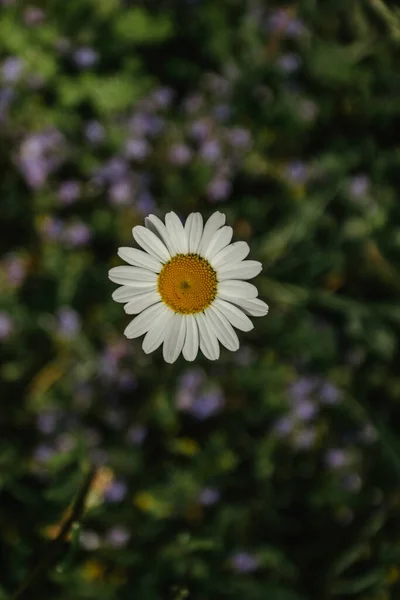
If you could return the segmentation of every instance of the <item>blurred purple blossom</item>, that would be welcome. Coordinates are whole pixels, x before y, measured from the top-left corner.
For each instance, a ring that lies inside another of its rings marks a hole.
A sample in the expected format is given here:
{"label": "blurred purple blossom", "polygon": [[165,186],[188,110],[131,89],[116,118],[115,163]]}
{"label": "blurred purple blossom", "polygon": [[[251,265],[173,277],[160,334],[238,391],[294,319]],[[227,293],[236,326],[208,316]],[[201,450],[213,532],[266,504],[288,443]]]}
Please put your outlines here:
{"label": "blurred purple blossom", "polygon": [[349,191],[350,195],[354,198],[359,198],[367,194],[370,186],[370,181],[367,175],[363,174],[359,174],[352,177],[349,182]]}
{"label": "blurred purple blossom", "polygon": [[296,160],[289,163],[286,167],[286,175],[289,180],[294,184],[303,184],[307,180],[308,176],[308,171],[307,167],[301,160]]}
{"label": "blurred purple blossom", "polygon": [[85,223],[81,222],[77,222],[69,224],[65,228],[63,234],[63,239],[69,246],[74,247],[79,247],[84,246],[90,241],[91,237],[91,232],[89,228]]}
{"label": "blurred purple blossom", "polygon": [[111,483],[106,490],[104,494],[104,498],[106,502],[116,503],[122,501],[125,497],[127,493],[127,485],[122,481],[115,480]]}
{"label": "blurred purple blossom", "polygon": [[251,136],[250,132],[246,129],[241,127],[234,127],[228,131],[228,138],[230,142],[234,147],[242,149],[248,149],[251,144]]}
{"label": "blurred purple blossom", "polygon": [[306,399],[302,399],[296,403],[293,410],[295,415],[302,421],[306,421],[312,419],[316,415],[317,411],[317,406],[310,400]]}
{"label": "blurred purple blossom", "polygon": [[24,11],[23,16],[25,23],[29,26],[35,26],[39,25],[43,22],[45,18],[45,14],[43,10],[38,7],[34,6],[28,6]]}
{"label": "blurred purple blossom", "polygon": [[283,437],[292,434],[295,428],[296,423],[293,414],[289,414],[281,417],[276,421],[273,428],[276,435]]}
{"label": "blurred purple blossom", "polygon": [[218,140],[213,140],[213,139],[204,142],[200,149],[200,155],[206,162],[213,163],[219,159],[221,155],[221,150],[220,145]]}
{"label": "blurred purple blossom", "polygon": [[105,137],[105,130],[103,126],[99,121],[94,120],[87,123],[84,131],[85,135],[89,142],[93,144],[98,144],[102,142]]}
{"label": "blurred purple blossom", "polygon": [[216,119],[221,122],[224,122],[228,120],[231,114],[231,109],[229,105],[225,104],[220,104],[214,107],[213,113]]}
{"label": "blurred purple blossom", "polygon": [[46,181],[49,174],[53,172],[62,162],[65,140],[61,133],[58,130],[52,129],[44,131],[27,136],[21,144],[18,160],[19,166],[28,184],[34,189],[42,187]]}
{"label": "blurred purple blossom", "polygon": [[330,405],[336,404],[340,401],[342,394],[341,390],[331,383],[327,381],[322,384],[319,390],[319,394],[320,400],[323,404]]}
{"label": "blurred purple blossom", "polygon": [[214,389],[203,393],[194,398],[187,410],[187,412],[199,420],[203,420],[208,418],[219,412],[223,408],[225,401],[222,392],[216,389]]}
{"label": "blurred purple blossom", "polygon": [[277,10],[273,12],[268,21],[268,28],[271,32],[284,33],[288,37],[297,37],[304,33],[305,29],[304,24],[300,20],[293,16],[289,10],[283,8]]}
{"label": "blurred purple blossom", "polygon": [[132,182],[128,179],[123,179],[120,181],[116,182],[111,185],[108,191],[109,196],[111,203],[117,206],[121,206],[126,205],[131,203],[133,199],[133,193]]}
{"label": "blurred purple blossom", "polygon": [[59,239],[63,231],[63,222],[59,219],[52,216],[47,216],[45,218],[40,226],[41,233],[46,237],[51,240],[55,240]]}
{"label": "blurred purple blossom", "polygon": [[24,68],[24,61],[20,57],[14,56],[10,56],[4,60],[1,67],[1,71],[3,80],[7,83],[16,83],[20,78],[23,72]]}
{"label": "blurred purple blossom", "polygon": [[80,68],[84,69],[89,68],[96,64],[98,60],[98,54],[93,48],[87,47],[83,47],[76,50],[73,54],[73,59],[76,65]]}
{"label": "blurred purple blossom", "polygon": [[170,147],[168,155],[170,162],[175,165],[180,166],[184,166],[190,161],[192,157],[192,153],[189,147],[182,143],[178,143],[180,144],[175,144]]}
{"label": "blurred purple blossom", "polygon": [[135,139],[129,139],[126,143],[124,152],[126,157],[133,160],[140,161],[144,160],[151,152],[151,148],[148,142],[144,139],[137,138]]}
{"label": "blurred purple blossom", "polygon": [[33,456],[36,461],[42,464],[46,464],[55,456],[57,452],[53,447],[46,444],[40,444],[35,448]]}
{"label": "blurred purple blossom", "polygon": [[218,502],[220,498],[220,492],[216,488],[206,487],[200,491],[198,497],[198,501],[201,505],[206,506],[210,506]]}
{"label": "blurred purple blossom", "polygon": [[152,96],[151,96],[157,107],[164,108],[168,107],[171,103],[174,97],[174,92],[171,88],[167,87],[160,87],[153,91]]}
{"label": "blurred purple blossom", "polygon": [[232,189],[232,185],[231,182],[225,179],[216,178],[211,181],[207,188],[207,194],[209,198],[212,202],[216,202],[226,200],[230,194]]}
{"label": "blurred purple blossom", "polygon": [[61,203],[65,205],[69,205],[76,201],[80,197],[81,191],[81,185],[79,181],[73,180],[69,180],[62,182],[59,188],[58,192],[58,196]]}
{"label": "blurred purple blossom", "polygon": [[78,314],[75,310],[68,306],[64,306],[59,309],[57,313],[58,331],[64,338],[70,339],[76,336],[80,329],[80,319]]}
{"label": "blurred purple blossom", "polygon": [[11,319],[8,314],[4,312],[0,312],[0,340],[3,341],[9,337],[13,330],[13,323]]}
{"label": "blurred purple blossom", "polygon": [[12,254],[7,256],[4,261],[5,272],[9,283],[13,286],[19,286],[23,281],[25,277],[26,273],[26,264],[24,260],[20,257]]}
{"label": "blurred purple blossom", "polygon": [[111,546],[115,548],[121,548],[125,546],[128,542],[130,538],[130,533],[126,527],[117,525],[108,530],[106,537],[106,542]]}
{"label": "blurred purple blossom", "polygon": [[129,130],[139,138],[147,136],[154,136],[160,133],[163,129],[165,125],[164,120],[160,116],[156,115],[149,114],[146,112],[139,112],[134,114],[131,118],[129,122]]}
{"label": "blurred purple blossom", "polygon": [[193,368],[188,370],[184,372],[179,381],[180,389],[187,391],[193,391],[195,390],[206,381],[206,377],[204,371],[200,369]]}
{"label": "blurred purple blossom", "polygon": [[95,181],[100,184],[108,183],[110,184],[117,183],[121,180],[125,180],[129,178],[130,170],[129,165],[126,160],[120,157],[114,157],[97,169],[94,175]]}
{"label": "blurred purple blossom", "polygon": [[136,207],[142,214],[147,216],[150,213],[154,212],[156,206],[156,202],[154,198],[148,190],[143,190],[139,195],[136,201]]}
{"label": "blurred purple blossom", "polygon": [[297,54],[293,53],[287,53],[282,55],[278,58],[277,63],[281,70],[289,74],[295,72],[300,68],[301,64],[301,59]]}
{"label": "blurred purple blossom", "polygon": [[37,415],[37,426],[39,431],[44,434],[49,434],[54,432],[56,428],[58,417],[55,412],[44,411]]}
{"label": "blurred purple blossom", "polygon": [[129,371],[124,371],[119,373],[118,384],[120,389],[127,392],[131,391],[137,388],[137,380],[133,373]]}
{"label": "blurred purple blossom", "polygon": [[126,435],[127,442],[136,445],[142,444],[145,439],[147,435],[147,429],[144,425],[137,424],[130,427],[127,432]]}
{"label": "blurred purple blossom", "polygon": [[199,142],[204,142],[210,133],[211,131],[211,125],[209,121],[205,119],[200,119],[192,123],[191,130],[191,134],[194,139]]}
{"label": "blurred purple blossom", "polygon": [[348,464],[348,454],[345,450],[338,448],[332,448],[326,453],[325,460],[327,466],[333,469],[338,469]]}
{"label": "blurred purple blossom", "polygon": [[257,570],[260,564],[259,559],[255,556],[247,552],[237,552],[232,556],[231,561],[232,567],[237,571],[243,573],[249,573],[253,572]]}
{"label": "blurred purple blossom", "polygon": [[294,382],[289,385],[288,392],[289,397],[293,402],[297,402],[306,398],[314,391],[315,387],[315,381],[312,377],[298,377]]}

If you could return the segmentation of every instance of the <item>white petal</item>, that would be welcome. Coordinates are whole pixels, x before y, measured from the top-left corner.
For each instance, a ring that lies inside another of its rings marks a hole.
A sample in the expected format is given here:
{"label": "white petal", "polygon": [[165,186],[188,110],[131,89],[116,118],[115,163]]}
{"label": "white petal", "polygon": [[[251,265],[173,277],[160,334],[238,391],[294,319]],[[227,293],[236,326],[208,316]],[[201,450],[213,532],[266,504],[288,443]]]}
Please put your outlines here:
{"label": "white petal", "polygon": [[127,338],[131,339],[139,337],[148,331],[151,327],[155,320],[163,309],[164,305],[162,303],[158,303],[148,308],[141,313],[131,321],[129,325],[125,328],[124,334]]}
{"label": "white petal", "polygon": [[178,253],[173,239],[172,240],[170,236],[164,223],[156,216],[151,214],[145,218],[145,226],[150,230],[165,244],[168,249],[170,253],[171,257]]}
{"label": "white petal", "polygon": [[233,235],[233,231],[232,227],[224,226],[216,232],[214,234],[210,241],[208,246],[204,253],[204,257],[210,261],[216,254],[230,243]]}
{"label": "white petal", "polygon": [[124,309],[127,314],[137,314],[141,312],[150,306],[161,301],[161,297],[157,291],[154,291],[136,295],[125,305]]}
{"label": "white petal", "polygon": [[244,281],[232,280],[227,280],[218,283],[217,296],[223,299],[233,302],[237,298],[253,298],[257,297],[258,293],[257,287],[253,285]]}
{"label": "white petal", "polygon": [[207,309],[206,314],[213,325],[215,334],[221,343],[230,351],[236,351],[239,347],[239,340],[237,335],[233,328],[225,316],[213,305]]}
{"label": "white petal", "polygon": [[174,314],[166,305],[162,305],[161,311],[157,317],[153,321],[143,340],[142,347],[143,350],[147,355],[155,350],[163,343],[168,325]]}
{"label": "white petal", "polygon": [[132,299],[135,295],[145,293],[145,292],[156,291],[157,288],[155,283],[145,282],[136,282],[134,285],[124,286],[118,288],[113,292],[112,297],[114,301],[123,303],[128,301]]}
{"label": "white petal", "polygon": [[226,265],[237,263],[243,260],[247,256],[250,251],[249,245],[245,242],[241,241],[242,242],[235,242],[224,248],[214,256],[210,262],[214,269],[218,269]]}
{"label": "white petal", "polygon": [[251,299],[243,299],[239,298],[234,301],[234,303],[241,307],[244,312],[252,316],[260,316],[258,317],[265,316],[268,312],[269,308],[267,304],[261,300],[257,298]]}
{"label": "white petal", "polygon": [[174,212],[170,212],[166,214],[165,220],[166,228],[170,237],[173,241],[174,245],[179,253],[188,254],[188,242],[186,233],[182,223],[178,216]]}
{"label": "white petal", "polygon": [[251,320],[236,306],[223,300],[216,298],[214,301],[213,306],[217,307],[225,316],[230,322],[233,326],[241,331],[247,332],[252,330],[254,326]]}
{"label": "white petal", "polygon": [[198,325],[200,340],[200,349],[204,356],[210,360],[216,360],[219,358],[220,352],[218,340],[213,330],[213,326],[211,322],[207,319],[206,314],[200,312],[195,314],[195,317]]}
{"label": "white petal", "polygon": [[124,266],[118,266],[110,269],[108,275],[110,280],[118,284],[123,285],[135,285],[138,281],[153,282],[153,283],[157,281],[157,276],[154,272],[136,267]]}
{"label": "white petal", "polygon": [[203,219],[201,213],[191,213],[188,217],[185,224],[185,229],[188,239],[189,253],[197,253],[200,241],[202,236],[203,230]]}
{"label": "white petal", "polygon": [[186,337],[182,352],[184,357],[188,361],[193,361],[196,357],[198,353],[199,343],[199,337],[198,326],[194,315],[185,315],[186,323]]}
{"label": "white petal", "polygon": [[169,261],[171,257],[170,253],[164,243],[151,231],[145,227],[138,225],[133,228],[132,231],[133,236],[137,243],[147,252],[156,258],[160,259],[163,263]]}
{"label": "white petal", "polygon": [[262,264],[257,261],[249,260],[233,264],[227,264],[222,267],[218,269],[218,277],[219,281],[230,279],[250,279],[255,277],[261,272],[262,268]]}
{"label": "white petal", "polygon": [[219,212],[213,213],[205,224],[201,240],[199,246],[198,250],[199,254],[203,255],[209,244],[215,232],[221,227],[225,224],[226,218],[224,214]]}
{"label": "white petal", "polygon": [[185,339],[186,329],[186,321],[183,315],[175,313],[169,323],[165,335],[163,347],[163,355],[164,359],[167,363],[171,363],[175,362],[182,350]]}
{"label": "white petal", "polygon": [[118,250],[118,255],[125,261],[131,265],[143,268],[148,269],[157,273],[161,272],[162,267],[162,263],[157,259],[147,253],[135,248],[125,247],[120,247]]}

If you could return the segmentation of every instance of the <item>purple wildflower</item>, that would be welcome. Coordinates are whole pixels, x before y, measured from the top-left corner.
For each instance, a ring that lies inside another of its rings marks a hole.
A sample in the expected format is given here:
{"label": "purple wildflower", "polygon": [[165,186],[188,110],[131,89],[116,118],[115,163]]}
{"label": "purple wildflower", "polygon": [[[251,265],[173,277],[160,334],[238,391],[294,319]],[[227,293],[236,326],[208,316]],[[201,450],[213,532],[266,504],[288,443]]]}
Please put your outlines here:
{"label": "purple wildflower", "polygon": [[6,313],[2,312],[0,312],[0,340],[3,341],[9,337],[13,330],[13,324],[11,319]]}
{"label": "purple wildflower", "polygon": [[37,426],[40,432],[44,434],[49,434],[54,432],[56,428],[57,422],[57,416],[55,412],[44,411],[46,412],[39,413],[37,417]]}
{"label": "purple wildflower", "polygon": [[133,193],[131,181],[127,179],[125,179],[111,185],[108,192],[111,203],[117,206],[121,206],[129,204],[132,200]]}
{"label": "purple wildflower", "polygon": [[44,21],[45,17],[45,13],[39,8],[35,6],[28,6],[24,11],[23,17],[25,22],[29,26],[35,26],[40,25]]}
{"label": "purple wildflower", "polygon": [[168,156],[171,163],[179,166],[183,166],[187,164],[191,160],[192,154],[191,150],[185,144],[179,143],[181,144],[175,144],[170,148]]}
{"label": "purple wildflower", "polygon": [[364,174],[360,174],[354,176],[349,183],[349,191],[350,195],[354,198],[359,198],[366,195],[369,189],[370,183],[368,176]]}
{"label": "purple wildflower", "polygon": [[84,246],[90,241],[91,237],[91,233],[89,227],[83,223],[77,222],[67,226],[63,233],[63,237],[65,241],[69,246],[74,247],[79,247]]}
{"label": "purple wildflower", "polygon": [[333,469],[338,469],[346,465],[348,461],[348,455],[343,449],[335,448],[331,448],[327,453],[325,459],[327,466]]}
{"label": "purple wildflower", "polygon": [[201,491],[198,497],[198,501],[201,505],[206,506],[210,506],[218,502],[220,498],[220,493],[217,489],[209,487],[204,487]]}
{"label": "purple wildflower", "polygon": [[132,139],[128,140],[125,146],[125,153],[126,157],[133,160],[142,161],[150,154],[151,150],[149,143],[145,139],[141,139],[135,138],[137,139]]}
{"label": "purple wildflower", "polygon": [[128,542],[130,538],[130,534],[126,527],[116,525],[110,529],[107,533],[106,538],[107,543],[111,546],[115,548],[121,548],[125,546]]}
{"label": "purple wildflower", "polygon": [[76,336],[79,331],[80,327],[80,319],[78,313],[70,307],[66,306],[60,308],[57,314],[58,326],[58,330],[61,335],[66,338],[70,339]]}
{"label": "purple wildflower", "polygon": [[87,123],[84,131],[85,135],[89,142],[93,144],[97,144],[101,143],[104,139],[105,135],[105,130],[103,126],[100,122],[94,120]]}
{"label": "purple wildflower", "polygon": [[324,382],[319,391],[320,400],[323,404],[330,405],[337,404],[340,400],[341,396],[341,392],[336,386],[329,382]]}
{"label": "purple wildflower", "polygon": [[246,552],[236,552],[231,559],[231,563],[233,568],[237,571],[241,573],[251,573],[255,571],[259,568],[260,563],[258,558],[253,555]]}
{"label": "purple wildflower", "polygon": [[219,390],[210,390],[196,397],[189,407],[188,412],[193,416],[199,420],[203,420],[208,418],[219,412],[223,408],[224,402],[224,398],[222,394]]}
{"label": "purple wildflower", "polygon": [[16,83],[20,78],[24,69],[24,64],[23,60],[19,57],[14,56],[10,56],[3,61],[1,70],[3,79],[7,83]]}
{"label": "purple wildflower", "polygon": [[226,199],[230,195],[232,188],[231,182],[225,179],[216,178],[208,185],[207,190],[207,194],[210,200],[214,202],[222,201]]}
{"label": "purple wildflower", "polygon": [[61,203],[65,205],[69,205],[76,201],[79,197],[81,192],[81,186],[79,182],[74,180],[69,180],[62,183],[59,188],[58,192],[58,196]]}
{"label": "purple wildflower", "polygon": [[297,54],[293,53],[288,53],[279,57],[277,62],[282,71],[289,74],[294,72],[298,70],[301,64],[301,59]]}
{"label": "purple wildflower", "polygon": [[200,156],[207,162],[213,163],[218,160],[221,154],[220,143],[216,140],[209,140],[204,143],[200,149]]}
{"label": "purple wildflower", "polygon": [[98,60],[98,53],[93,49],[89,47],[83,47],[78,49],[74,52],[73,57],[75,64],[80,68],[84,69],[92,67]]}
{"label": "purple wildflower", "polygon": [[120,481],[113,481],[109,487],[105,490],[104,497],[105,501],[112,503],[116,503],[120,502],[125,498],[127,491],[127,486],[124,482]]}

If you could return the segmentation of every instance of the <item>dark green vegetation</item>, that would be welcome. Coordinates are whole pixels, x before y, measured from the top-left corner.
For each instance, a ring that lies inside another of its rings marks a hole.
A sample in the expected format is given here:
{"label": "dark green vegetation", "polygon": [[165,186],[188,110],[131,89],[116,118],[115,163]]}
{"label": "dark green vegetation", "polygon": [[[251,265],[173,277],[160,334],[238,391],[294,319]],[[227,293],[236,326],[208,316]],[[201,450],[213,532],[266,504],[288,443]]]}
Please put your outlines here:
{"label": "dark green vegetation", "polygon": [[[398,196],[400,181],[400,18],[395,5],[377,0],[306,0],[288,5],[252,0],[195,0],[160,2],[105,0],[46,1],[38,5],[0,0],[0,167],[1,171],[0,354],[0,597],[76,600],[266,600],[397,600],[400,596],[400,408],[400,206]],[[269,316],[257,320],[236,355],[225,351],[215,365],[200,357],[195,364],[164,365],[160,352],[144,356],[140,340],[126,341],[122,333],[129,319],[110,297],[115,286],[107,280],[107,269],[118,264],[116,248],[131,244],[131,229],[149,213],[200,211],[206,216],[216,209],[226,213],[236,237],[250,242],[251,258],[263,261],[264,270],[255,282],[271,307]],[[24,581],[27,593],[11,597]],[[97,469],[93,480],[85,479],[92,464]]]}

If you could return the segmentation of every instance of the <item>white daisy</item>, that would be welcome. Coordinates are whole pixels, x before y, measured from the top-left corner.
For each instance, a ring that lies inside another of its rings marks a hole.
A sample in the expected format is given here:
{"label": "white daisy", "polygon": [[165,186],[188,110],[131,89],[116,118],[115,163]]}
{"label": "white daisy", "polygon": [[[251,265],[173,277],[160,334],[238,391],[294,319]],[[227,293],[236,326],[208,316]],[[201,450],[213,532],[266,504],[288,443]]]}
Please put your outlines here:
{"label": "white daisy", "polygon": [[131,266],[119,266],[109,270],[109,278],[120,286],[113,294],[114,301],[125,303],[125,313],[136,316],[125,329],[124,333],[127,338],[136,338],[145,334],[142,347],[145,353],[150,353],[163,344],[163,355],[166,362],[173,363],[181,352],[186,360],[192,361],[196,358],[199,348],[209,360],[219,359],[219,342],[233,352],[239,348],[239,341],[234,328],[246,332],[254,328],[248,316],[265,316],[269,307],[259,298],[257,288],[244,280],[253,278],[260,273],[262,266],[260,262],[245,259],[251,249],[246,242],[231,242],[233,231],[231,227],[225,225],[225,215],[216,211],[203,226],[201,213],[190,213],[184,226],[174,211],[165,216],[165,225],[157,216],[149,215],[145,220],[145,226],[135,226],[132,231],[135,240],[142,250],[127,247],[119,248],[118,255]]}

